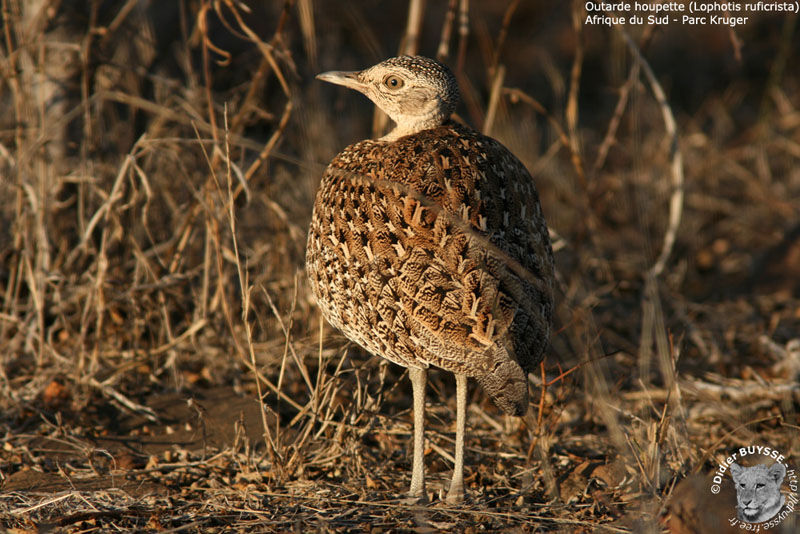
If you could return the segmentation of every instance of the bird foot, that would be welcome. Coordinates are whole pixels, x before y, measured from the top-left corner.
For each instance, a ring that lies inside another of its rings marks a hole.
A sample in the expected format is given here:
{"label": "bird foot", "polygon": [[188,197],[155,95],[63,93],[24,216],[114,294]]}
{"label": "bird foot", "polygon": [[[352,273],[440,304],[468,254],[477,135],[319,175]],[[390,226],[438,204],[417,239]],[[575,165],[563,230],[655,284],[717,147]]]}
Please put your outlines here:
{"label": "bird foot", "polygon": [[427,504],[429,501],[427,496],[424,492],[417,494],[410,494],[400,500],[400,503],[404,505],[420,505]]}
{"label": "bird foot", "polygon": [[463,502],[465,497],[465,492],[464,488],[463,477],[456,475],[451,481],[449,490],[444,500],[448,504],[459,504]]}
{"label": "bird foot", "polygon": [[446,496],[445,501],[448,504],[459,504],[464,502],[465,496],[463,485],[460,485],[455,487],[451,487]]}

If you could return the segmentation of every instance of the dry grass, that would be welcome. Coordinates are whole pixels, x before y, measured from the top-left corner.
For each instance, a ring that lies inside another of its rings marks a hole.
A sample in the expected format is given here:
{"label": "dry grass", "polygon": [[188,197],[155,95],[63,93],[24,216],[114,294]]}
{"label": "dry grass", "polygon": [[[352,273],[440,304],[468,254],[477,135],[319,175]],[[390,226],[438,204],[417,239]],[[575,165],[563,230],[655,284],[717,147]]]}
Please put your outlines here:
{"label": "dry grass", "polygon": [[[735,32],[719,28],[608,29],[582,26],[580,7],[542,2],[411,2],[407,5],[313,2],[148,2],[113,0],[2,0],[0,55],[0,410],[0,524],[17,532],[54,531],[326,531],[497,530],[587,532],[700,532],[704,520],[734,516],[730,496],[709,500],[705,475],[737,447],[759,443],[777,448],[800,467],[800,80],[796,16],[760,16]],[[326,163],[342,146],[385,126],[364,100],[312,81],[318,71],[366,66],[399,50],[437,55],[455,67],[465,96],[460,118],[504,141],[533,171],[555,239],[560,287],[557,331],[542,376],[530,377],[541,395],[525,419],[503,417],[473,384],[468,416],[466,485],[471,499],[461,508],[446,507],[437,496],[449,478],[454,428],[451,376],[435,372],[429,397],[426,464],[433,503],[425,507],[399,504],[410,475],[411,392],[402,369],[363,353],[325,324],[311,300],[303,273],[305,233],[317,182]]]}

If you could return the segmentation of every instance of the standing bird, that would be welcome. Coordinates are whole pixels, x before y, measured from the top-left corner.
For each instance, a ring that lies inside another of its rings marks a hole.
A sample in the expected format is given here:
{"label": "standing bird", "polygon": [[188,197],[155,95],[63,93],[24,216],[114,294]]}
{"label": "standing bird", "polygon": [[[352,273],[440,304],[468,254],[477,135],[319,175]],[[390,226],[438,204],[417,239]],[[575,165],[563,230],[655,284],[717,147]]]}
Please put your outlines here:
{"label": "standing bird", "polygon": [[467,377],[475,378],[502,411],[521,417],[529,405],[527,376],[542,359],[552,322],[554,265],[549,235],[533,180],[523,164],[498,142],[450,119],[459,99],[458,85],[451,71],[439,61],[419,56],[394,57],[359,72],[325,72],[317,79],[354,89],[366,95],[397,124],[386,137],[354,143],[335,157],[324,172],[315,202],[307,243],[306,270],[313,293],[327,321],[370,352],[408,368],[413,390],[414,422],[414,451],[410,496],[425,497],[423,447],[425,391],[428,367],[433,365],[455,373],[457,401],[455,464],[447,502],[463,501],[463,457]]}

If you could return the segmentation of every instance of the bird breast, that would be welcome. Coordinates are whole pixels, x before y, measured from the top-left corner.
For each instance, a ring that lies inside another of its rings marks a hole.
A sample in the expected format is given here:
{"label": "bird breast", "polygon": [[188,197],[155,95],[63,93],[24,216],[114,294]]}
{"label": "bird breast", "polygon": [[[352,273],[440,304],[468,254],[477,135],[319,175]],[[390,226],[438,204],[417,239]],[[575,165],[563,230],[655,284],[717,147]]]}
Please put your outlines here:
{"label": "bird breast", "polygon": [[[552,311],[553,258],[548,233],[532,178],[522,164],[502,145],[464,126],[450,123],[390,142],[367,140],[350,146],[334,158],[324,174],[315,203],[307,249],[307,269],[311,287],[326,319],[367,350],[404,366],[425,367],[432,365],[480,379],[501,372],[518,381],[540,361],[548,340]],[[504,377],[493,386],[484,384],[485,389],[504,387]]]}

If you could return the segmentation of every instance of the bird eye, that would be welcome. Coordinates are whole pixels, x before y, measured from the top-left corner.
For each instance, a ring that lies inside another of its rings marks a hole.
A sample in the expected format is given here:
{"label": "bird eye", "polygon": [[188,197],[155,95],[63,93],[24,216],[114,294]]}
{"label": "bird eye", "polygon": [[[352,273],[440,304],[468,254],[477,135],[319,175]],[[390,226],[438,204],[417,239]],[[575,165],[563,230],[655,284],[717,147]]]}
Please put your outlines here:
{"label": "bird eye", "polygon": [[394,90],[399,89],[403,87],[404,83],[403,79],[395,75],[388,75],[383,79],[383,84],[390,89]]}

